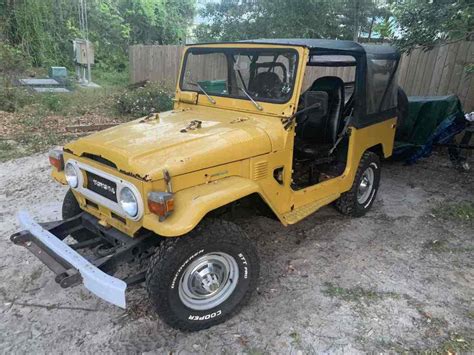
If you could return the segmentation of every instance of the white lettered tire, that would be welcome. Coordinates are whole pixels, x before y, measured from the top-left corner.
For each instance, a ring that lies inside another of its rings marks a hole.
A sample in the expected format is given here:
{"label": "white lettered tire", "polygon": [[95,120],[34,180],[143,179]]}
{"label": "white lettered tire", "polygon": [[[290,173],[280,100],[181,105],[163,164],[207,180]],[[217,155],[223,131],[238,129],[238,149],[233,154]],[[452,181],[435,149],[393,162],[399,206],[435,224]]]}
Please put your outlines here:
{"label": "white lettered tire", "polygon": [[203,221],[189,235],[164,240],[151,260],[148,269],[146,279],[146,286],[151,302],[161,319],[174,328],[189,331],[198,331],[223,322],[239,311],[248,300],[256,287],[259,274],[259,261],[254,243],[247,237],[243,230],[234,223],[223,220],[208,219]]}

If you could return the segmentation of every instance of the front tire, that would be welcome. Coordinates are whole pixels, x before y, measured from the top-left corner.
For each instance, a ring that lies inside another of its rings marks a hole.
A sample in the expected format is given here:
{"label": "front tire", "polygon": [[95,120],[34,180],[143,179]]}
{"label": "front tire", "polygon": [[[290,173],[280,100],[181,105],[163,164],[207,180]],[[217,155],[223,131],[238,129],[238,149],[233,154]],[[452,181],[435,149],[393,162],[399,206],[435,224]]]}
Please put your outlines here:
{"label": "front tire", "polygon": [[[83,212],[78,203],[74,195],[73,194],[71,189],[69,189],[66,194],[63,201],[62,210],[62,219],[68,219],[74,217]],[[88,240],[95,236],[92,233],[84,229],[71,233],[71,236],[78,242],[83,242]]]}
{"label": "front tire", "polygon": [[255,246],[240,227],[233,223],[223,220],[206,219],[186,236],[164,240],[151,260],[146,277],[146,286],[151,302],[161,319],[173,328],[188,331],[196,331],[208,328],[225,321],[236,313],[247,303],[256,287],[259,274],[259,262]]}
{"label": "front tire", "polygon": [[343,194],[341,196],[335,203],[335,207],[343,214],[355,217],[360,217],[366,214],[371,207],[375,199],[379,187],[380,179],[380,160],[378,155],[367,150],[363,155],[360,161],[351,189]]}

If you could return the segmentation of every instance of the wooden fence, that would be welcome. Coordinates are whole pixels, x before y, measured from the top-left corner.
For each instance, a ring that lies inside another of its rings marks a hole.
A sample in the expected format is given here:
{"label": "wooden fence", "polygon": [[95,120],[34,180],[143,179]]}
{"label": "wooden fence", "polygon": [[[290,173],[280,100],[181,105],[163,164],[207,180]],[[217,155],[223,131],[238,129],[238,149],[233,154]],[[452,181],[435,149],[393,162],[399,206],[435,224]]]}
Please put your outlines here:
{"label": "wooden fence", "polygon": [[[403,55],[399,68],[399,83],[404,88],[408,95],[438,95],[457,94],[463,103],[465,112],[474,111],[474,74],[472,70],[474,63],[474,41],[462,41],[449,44],[441,45],[429,51],[418,49],[413,50],[409,55]],[[146,80],[163,82],[174,88],[184,46],[169,46],[135,45],[130,47],[129,53],[130,63],[130,83],[135,83]],[[322,70],[317,76],[328,75],[352,76],[354,74],[342,68],[318,68]],[[305,83],[310,82],[309,78],[305,78]],[[471,74],[467,69],[470,65]],[[341,73],[334,70],[344,70]]]}
{"label": "wooden fence", "polygon": [[469,73],[467,69],[470,64],[471,72],[474,65],[474,41],[463,41],[439,46],[429,51],[424,51],[421,49],[415,49],[408,55],[403,55],[400,65],[399,76],[399,83],[409,95],[438,95],[457,94],[463,103],[465,112],[469,112],[474,110],[474,73]]}
{"label": "wooden fence", "polygon": [[133,84],[146,80],[162,82],[174,88],[176,85],[176,80],[181,62],[181,58],[184,46],[172,45],[161,46],[155,45],[131,45],[129,49],[130,82]]}

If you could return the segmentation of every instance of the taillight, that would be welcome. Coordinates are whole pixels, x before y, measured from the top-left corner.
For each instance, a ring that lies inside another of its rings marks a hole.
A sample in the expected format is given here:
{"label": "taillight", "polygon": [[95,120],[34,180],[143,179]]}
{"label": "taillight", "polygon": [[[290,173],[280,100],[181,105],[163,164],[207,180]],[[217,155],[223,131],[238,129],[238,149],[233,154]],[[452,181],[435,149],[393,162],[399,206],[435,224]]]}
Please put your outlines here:
{"label": "taillight", "polygon": [[174,207],[174,199],[172,193],[164,192],[150,192],[148,195],[148,205],[149,211],[159,216],[161,221],[165,219],[173,211]]}
{"label": "taillight", "polygon": [[64,168],[64,163],[63,154],[62,150],[56,149],[49,151],[49,160],[51,165],[55,167],[58,171],[62,171]]}

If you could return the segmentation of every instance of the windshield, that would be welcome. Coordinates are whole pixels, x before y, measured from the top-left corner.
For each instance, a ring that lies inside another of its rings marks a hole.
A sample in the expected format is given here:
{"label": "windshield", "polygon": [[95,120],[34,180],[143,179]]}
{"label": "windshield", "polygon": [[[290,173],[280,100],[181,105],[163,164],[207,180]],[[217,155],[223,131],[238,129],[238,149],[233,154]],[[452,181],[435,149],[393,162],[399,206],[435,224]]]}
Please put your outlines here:
{"label": "windshield", "polygon": [[273,49],[205,48],[192,48],[187,51],[183,68],[180,84],[181,90],[198,92],[209,95],[239,98],[249,100],[283,103],[289,100],[293,91],[296,73],[298,54],[294,49]]}

